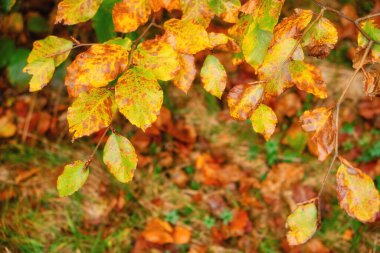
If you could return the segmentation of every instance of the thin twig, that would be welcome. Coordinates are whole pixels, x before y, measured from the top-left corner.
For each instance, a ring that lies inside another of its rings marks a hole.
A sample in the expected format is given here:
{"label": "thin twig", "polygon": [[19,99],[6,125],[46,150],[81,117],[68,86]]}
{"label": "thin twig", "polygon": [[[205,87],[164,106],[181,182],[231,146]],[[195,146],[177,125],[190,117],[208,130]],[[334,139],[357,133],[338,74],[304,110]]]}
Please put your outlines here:
{"label": "thin twig", "polygon": [[22,135],[22,143],[25,143],[27,136],[31,120],[35,106],[37,97],[37,93],[34,93],[32,97],[31,105],[30,105],[29,109],[25,122]]}
{"label": "thin twig", "polygon": [[97,151],[105,136],[110,128],[110,126],[108,126],[102,135],[97,144],[95,148],[89,158],[86,162],[84,167],[84,171],[89,166],[93,159]]}

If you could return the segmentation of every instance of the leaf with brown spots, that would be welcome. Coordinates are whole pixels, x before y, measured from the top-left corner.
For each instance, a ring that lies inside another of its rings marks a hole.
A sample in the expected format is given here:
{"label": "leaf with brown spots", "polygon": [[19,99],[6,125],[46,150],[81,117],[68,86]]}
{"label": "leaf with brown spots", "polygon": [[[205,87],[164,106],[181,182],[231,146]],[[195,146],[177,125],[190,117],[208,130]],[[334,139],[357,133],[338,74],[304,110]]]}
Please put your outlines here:
{"label": "leaf with brown spots", "polygon": [[90,90],[91,89],[106,86],[110,82],[117,78],[118,75],[127,68],[128,56],[128,51],[121,46],[112,44],[100,44],[91,46],[88,50],[78,55],[76,58],[67,69],[67,73],[65,79],[65,85],[67,86],[68,92],[72,97],[77,97],[81,92]]}
{"label": "leaf with brown spots", "polygon": [[239,11],[241,5],[240,0],[209,0],[209,5],[212,11],[219,17],[224,21],[230,23],[237,23],[238,19]]}
{"label": "leaf with brown spots", "polygon": [[375,222],[377,215],[380,211],[380,195],[374,184],[373,180],[359,169],[353,167],[349,162],[342,158],[340,158],[341,164],[336,174],[337,190],[338,198],[340,206],[346,211],[348,215],[357,219],[362,222]]}
{"label": "leaf with brown spots", "polygon": [[305,111],[300,118],[301,123],[304,130],[313,134],[311,140],[317,145],[318,155],[318,159],[323,162],[333,150],[335,141],[336,131],[335,122],[332,111],[332,108],[321,107],[310,111]]}
{"label": "leaf with brown spots", "polygon": [[117,103],[119,110],[131,123],[144,130],[150,126],[156,120],[161,108],[163,101],[163,92],[152,71],[139,67],[135,67],[128,70],[119,78],[115,88],[116,103]]}
{"label": "leaf with brown spots", "polygon": [[110,171],[115,177],[119,182],[126,183],[131,181],[133,177],[137,164],[137,156],[134,148],[128,139],[122,136],[115,133],[112,133],[105,144],[103,156],[103,160],[106,165]]}
{"label": "leaf with brown spots", "polygon": [[195,60],[194,56],[190,55],[183,54],[179,54],[178,58],[179,60],[180,68],[173,81],[174,85],[186,93],[187,93],[193,82],[195,78],[196,73]]}
{"label": "leaf with brown spots", "polygon": [[297,87],[299,89],[305,91],[314,95],[322,99],[327,98],[327,90],[326,85],[322,78],[321,72],[316,66],[306,63],[302,61],[294,61],[290,63],[290,73],[292,81]]}
{"label": "leaf with brown spots", "polygon": [[380,95],[380,64],[378,63],[374,63],[376,64],[371,65],[367,71],[363,71],[365,79],[364,86],[364,90],[367,96],[373,97],[378,96]]}
{"label": "leaf with brown spots", "polygon": [[274,132],[276,127],[277,122],[277,118],[276,115],[270,107],[264,104],[260,104],[253,112],[253,113],[250,118],[254,131],[263,135],[266,140],[268,141]]}
{"label": "leaf with brown spots", "polygon": [[150,5],[149,0],[124,0],[115,4],[112,13],[112,17],[115,28],[115,31],[124,33],[128,33],[134,31],[141,25],[147,22],[152,11]]}
{"label": "leaf with brown spots", "polygon": [[207,31],[202,26],[189,21],[174,19],[170,19],[164,23],[165,32],[164,36],[167,41],[180,53],[187,54],[194,54],[210,47]]}
{"label": "leaf with brown spots", "polygon": [[58,4],[57,15],[54,23],[59,23],[61,22],[66,25],[72,25],[83,22],[87,21],[93,17],[96,13],[102,2],[102,0],[63,0]]}
{"label": "leaf with brown spots", "polygon": [[203,86],[206,91],[220,99],[226,86],[227,82],[227,75],[225,70],[223,66],[220,62],[216,57],[212,55],[208,55],[205,60],[202,67],[200,74]]}
{"label": "leaf with brown spots", "polygon": [[227,101],[231,117],[240,120],[247,120],[252,114],[262,100],[264,89],[262,84],[255,85],[251,85],[247,84],[248,85],[237,85],[232,88],[229,92],[227,96]]}
{"label": "leaf with brown spots", "polygon": [[208,0],[181,0],[180,2],[180,6],[183,14],[181,19],[185,22],[189,22],[189,21],[202,26],[206,28],[209,24],[213,15],[208,3]]}
{"label": "leaf with brown spots", "polygon": [[178,57],[178,53],[174,50],[172,46],[166,42],[158,38],[154,39],[145,41],[139,45],[133,54],[132,62],[136,65],[140,66],[146,69],[150,69],[155,75],[157,79],[161,80],[166,81],[173,79],[178,71],[180,67]]}
{"label": "leaf with brown spots", "polygon": [[79,96],[68,109],[67,118],[69,126],[69,130],[73,135],[73,139],[76,139],[80,137],[90,135],[110,125],[112,121],[112,117],[116,110],[116,106],[114,100],[114,94],[110,91],[104,88],[100,88],[98,89],[93,89],[87,93],[81,93]]}

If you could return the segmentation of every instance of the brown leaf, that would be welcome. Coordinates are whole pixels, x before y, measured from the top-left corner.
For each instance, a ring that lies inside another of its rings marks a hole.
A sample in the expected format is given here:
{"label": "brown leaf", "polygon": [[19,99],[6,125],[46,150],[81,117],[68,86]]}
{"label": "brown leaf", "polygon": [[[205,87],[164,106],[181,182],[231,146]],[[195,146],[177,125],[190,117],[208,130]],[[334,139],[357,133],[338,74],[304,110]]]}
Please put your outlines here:
{"label": "brown leaf", "polygon": [[157,218],[154,218],[150,220],[142,233],[143,238],[149,242],[160,244],[173,243],[174,241],[172,234],[173,230],[173,229],[169,223],[161,220]]}

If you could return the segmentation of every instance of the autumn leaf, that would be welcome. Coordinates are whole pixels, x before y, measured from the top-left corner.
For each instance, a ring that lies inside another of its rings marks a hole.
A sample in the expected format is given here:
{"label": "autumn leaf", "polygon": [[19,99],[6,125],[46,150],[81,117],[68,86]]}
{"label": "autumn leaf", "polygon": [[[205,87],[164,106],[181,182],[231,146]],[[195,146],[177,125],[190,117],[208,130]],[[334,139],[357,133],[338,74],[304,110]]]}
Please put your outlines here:
{"label": "autumn leaf", "polygon": [[[380,41],[380,30],[375,24],[373,20],[366,20],[368,21],[361,22],[360,25],[363,30],[373,39],[377,41]],[[380,45],[376,44],[374,44],[371,49],[370,54],[369,61],[372,63],[379,61],[380,57]],[[359,49],[363,49],[367,47],[368,43],[369,43],[367,39],[359,31],[358,36],[358,45]]]}
{"label": "autumn leaf", "polygon": [[104,88],[97,89],[93,89],[86,93],[81,93],[79,96],[68,109],[67,118],[69,126],[69,130],[73,135],[73,140],[84,136],[90,135],[96,132],[103,128],[107,127],[111,124],[113,115],[116,110],[116,106],[114,100],[114,96],[112,92]]}
{"label": "autumn leaf", "polygon": [[208,4],[208,0],[180,0],[180,6],[183,14],[181,19],[185,22],[189,22],[189,21],[202,26],[206,28],[209,24],[213,15],[213,14]]}
{"label": "autumn leaf", "polygon": [[122,136],[115,133],[112,133],[105,144],[103,156],[103,160],[106,165],[110,171],[115,177],[118,180],[123,183],[126,183],[132,180],[137,164],[137,156],[135,152],[134,148],[128,139]]}
{"label": "autumn leaf", "polygon": [[33,62],[28,64],[23,70],[23,71],[33,75],[33,76],[29,84],[30,86],[29,91],[32,92],[40,90],[50,81],[54,73],[55,68],[54,64],[54,60],[51,58],[48,58],[40,60],[33,61]]}
{"label": "autumn leaf", "polygon": [[208,34],[208,35],[211,48],[227,52],[232,52],[237,53],[241,51],[239,47],[234,40],[230,37],[222,33],[216,33],[212,32]]}
{"label": "autumn leaf", "polygon": [[318,159],[323,162],[333,150],[335,142],[336,131],[335,122],[333,117],[332,108],[321,107],[310,111],[305,111],[300,118],[301,124],[304,131],[313,133],[311,140],[317,145],[318,155]]}
{"label": "autumn leaf", "polygon": [[258,70],[259,79],[266,81],[265,90],[265,97],[270,98],[281,94],[284,90],[293,86],[294,84],[291,79],[289,62],[290,63],[289,57],[295,60],[303,60],[304,55],[302,49],[298,46],[292,56],[290,56],[291,51],[297,44],[297,40],[289,38],[291,39],[286,39],[276,44],[271,48],[269,50],[262,64]]}
{"label": "autumn leaf", "polygon": [[240,0],[209,0],[208,2],[209,6],[214,13],[224,21],[230,23],[237,23],[238,19],[239,10],[241,5]]}
{"label": "autumn leaf", "polygon": [[144,69],[140,67],[135,67],[126,71],[119,79],[115,88],[116,103],[117,103],[120,112],[133,124],[145,131],[145,129],[151,125],[156,120],[161,108],[163,101],[163,92],[152,71]]}
{"label": "autumn leaf", "polygon": [[102,2],[102,0],[63,0],[58,4],[57,15],[54,23],[59,23],[61,22],[66,25],[72,25],[83,22],[87,21],[93,17],[96,13]]}
{"label": "autumn leaf", "polygon": [[277,118],[276,115],[270,107],[264,104],[260,104],[253,112],[253,113],[250,118],[252,125],[254,131],[263,135],[266,140],[269,140],[273,133],[274,133],[277,122]]}
{"label": "autumn leaf", "polygon": [[126,33],[134,31],[141,25],[147,22],[151,13],[151,7],[148,0],[123,0],[123,1],[116,3],[114,6],[112,13],[113,22],[115,27],[115,31],[119,32]]}
{"label": "autumn leaf", "polygon": [[174,241],[172,234],[173,230],[173,229],[169,223],[165,221],[163,221],[157,218],[153,218],[155,219],[151,219],[142,233],[142,237],[149,242],[160,244],[173,243]]}
{"label": "autumn leaf", "polygon": [[111,39],[103,43],[104,44],[112,44],[122,46],[125,50],[129,51],[131,49],[132,43],[131,39],[130,39],[127,37],[124,38],[118,37]]}
{"label": "autumn leaf", "polygon": [[91,46],[88,50],[78,55],[76,58],[67,69],[67,73],[65,79],[65,85],[67,86],[68,92],[72,97],[77,97],[81,92],[90,90],[91,89],[106,86],[109,82],[114,80],[127,67],[128,57],[128,51],[123,48],[122,46],[113,44],[100,44]]}
{"label": "autumn leaf", "polygon": [[207,48],[210,47],[208,36],[206,30],[202,26],[189,21],[174,19],[170,19],[164,23],[165,32],[164,37],[179,53],[188,54],[194,54]]}
{"label": "autumn leaf", "polygon": [[248,85],[237,85],[232,88],[229,92],[227,96],[227,101],[231,117],[240,120],[247,120],[252,114],[262,100],[264,88],[261,84],[256,85],[252,85],[246,84]]}
{"label": "autumn leaf", "polygon": [[182,244],[186,244],[190,242],[192,233],[190,232],[192,231],[187,228],[182,226],[176,226],[174,229],[173,235],[174,243],[177,244],[181,245]]}
{"label": "autumn leaf", "polygon": [[176,75],[180,67],[178,57],[178,53],[174,50],[172,46],[166,42],[160,39],[156,38],[157,39],[149,40],[145,41],[138,46],[136,50],[133,54],[133,63],[146,69],[150,69],[159,80],[167,81],[173,79]]}
{"label": "autumn leaf", "polygon": [[286,224],[287,230],[288,228],[287,234],[287,238],[289,245],[293,246],[294,245],[299,245],[304,243],[312,237],[316,231],[318,226],[318,217],[317,200],[315,199],[310,200],[310,201],[298,204],[297,208],[288,216]]}
{"label": "autumn leaf", "polygon": [[206,91],[220,99],[226,86],[227,82],[227,75],[225,70],[223,66],[220,62],[216,57],[212,55],[208,55],[205,60],[202,67],[200,74],[203,86]]}
{"label": "autumn leaf", "polygon": [[327,19],[323,17],[317,21],[305,35],[303,38],[302,45],[306,48],[309,55],[321,58],[324,58],[328,56],[330,52],[335,46],[338,40],[338,34],[336,29],[332,23]]}
{"label": "autumn leaf", "polygon": [[87,165],[84,161],[76,161],[64,167],[64,171],[62,173],[58,178],[57,183],[57,189],[60,197],[62,197],[67,196],[72,194],[81,188],[87,179],[89,174],[89,169],[84,167]]}
{"label": "autumn leaf", "polygon": [[186,93],[187,93],[193,82],[195,78],[196,73],[195,60],[194,56],[190,55],[183,54],[179,54],[178,57],[180,68],[173,81],[174,85]]}
{"label": "autumn leaf", "polygon": [[363,71],[365,80],[364,85],[364,90],[367,96],[374,97],[374,96],[378,96],[380,93],[380,65],[379,63],[375,63],[369,67],[368,71]]}
{"label": "autumn leaf", "polygon": [[359,169],[355,168],[347,161],[340,157],[341,163],[336,174],[337,189],[337,193],[340,206],[346,211],[348,215],[357,219],[362,222],[375,222],[377,215],[380,211],[380,196],[374,184],[373,180]]}
{"label": "autumn leaf", "polygon": [[164,8],[170,12],[170,11],[175,10],[180,10],[180,0],[150,0],[150,5],[153,11],[156,12],[157,12]]}
{"label": "autumn leaf", "polygon": [[302,61],[294,61],[290,63],[290,73],[292,82],[296,85],[298,89],[305,91],[314,95],[322,99],[327,98],[327,90],[326,85],[322,78],[321,71],[315,66],[311,64],[305,63]]}

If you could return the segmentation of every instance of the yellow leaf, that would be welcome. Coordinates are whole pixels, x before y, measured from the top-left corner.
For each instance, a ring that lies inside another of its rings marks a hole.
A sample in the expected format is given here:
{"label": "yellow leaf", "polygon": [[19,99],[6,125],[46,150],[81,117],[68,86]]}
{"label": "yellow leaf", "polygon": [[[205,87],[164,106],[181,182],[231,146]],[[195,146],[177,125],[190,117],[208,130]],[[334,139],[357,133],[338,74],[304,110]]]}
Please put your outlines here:
{"label": "yellow leaf", "polygon": [[157,79],[161,80],[166,81],[173,79],[178,71],[180,67],[178,59],[178,53],[174,50],[172,46],[166,42],[160,39],[156,38],[157,39],[149,40],[145,41],[138,46],[136,51],[133,54],[133,63],[146,69],[150,69],[155,75]]}
{"label": "yellow leaf", "polygon": [[126,33],[134,31],[141,25],[147,22],[151,13],[151,8],[148,0],[124,0],[115,4],[112,13],[113,22],[115,27],[115,31],[119,32]]}
{"label": "yellow leaf", "polygon": [[64,167],[64,171],[62,173],[58,178],[57,183],[57,189],[60,197],[62,197],[67,196],[72,194],[78,190],[83,186],[87,179],[89,174],[89,170],[90,169],[86,168],[86,163],[83,161],[79,161],[79,160],[67,165]]}
{"label": "yellow leaf", "polygon": [[134,67],[126,71],[118,80],[115,90],[116,101],[120,112],[133,124],[140,128],[144,131],[156,120],[161,108],[163,101],[163,92],[152,71],[138,67]]}
{"label": "yellow leaf", "polygon": [[174,85],[186,93],[187,93],[193,82],[195,78],[196,73],[195,60],[194,56],[190,55],[183,54],[179,54],[179,57],[180,69],[173,81]]}
{"label": "yellow leaf", "polygon": [[373,180],[359,169],[355,168],[347,161],[340,157],[342,163],[338,169],[336,174],[337,190],[338,197],[340,206],[346,211],[348,215],[357,219],[362,222],[375,222],[377,215],[380,211],[380,196],[374,184]]}
{"label": "yellow leaf", "polygon": [[307,132],[313,133],[311,140],[317,145],[318,157],[319,161],[324,161],[333,150],[335,141],[336,132],[335,121],[333,117],[332,108],[321,107],[310,111],[305,111],[300,118],[301,123],[303,129]]}
{"label": "yellow leaf", "polygon": [[174,19],[170,19],[164,23],[165,33],[165,38],[179,53],[188,54],[194,54],[207,48],[211,46],[210,45],[207,32],[202,26],[189,21]]}
{"label": "yellow leaf", "polygon": [[216,57],[212,55],[208,55],[205,60],[201,70],[200,75],[204,89],[210,93],[211,94],[219,98],[220,99],[226,86],[227,82],[227,75],[225,70],[223,66],[220,62]]}
{"label": "yellow leaf", "polygon": [[322,78],[321,72],[316,66],[309,64],[305,63],[302,61],[294,61],[290,63],[290,73],[292,81],[297,87],[299,89],[305,91],[314,95],[322,99],[327,98],[327,90],[326,85]]}
{"label": "yellow leaf", "polygon": [[181,0],[180,3],[181,9],[183,14],[181,19],[185,22],[189,22],[189,21],[207,28],[213,16],[213,14],[210,9],[208,4],[208,0]]}
{"label": "yellow leaf", "polygon": [[324,58],[328,56],[330,52],[334,47],[338,40],[338,34],[336,29],[332,23],[326,18],[321,18],[305,35],[303,39],[302,45],[307,49],[309,55],[317,57]]}
{"label": "yellow leaf", "polygon": [[254,131],[263,135],[266,140],[269,140],[275,130],[277,122],[277,118],[276,115],[271,108],[264,104],[260,104],[253,112],[253,113],[250,118]]}
{"label": "yellow leaf", "polygon": [[59,23],[61,22],[66,25],[73,25],[79,23],[84,22],[92,18],[96,13],[102,2],[102,0],[62,0],[58,5],[57,14],[56,18],[55,23]]}
{"label": "yellow leaf", "polygon": [[27,64],[23,71],[33,75],[29,85],[30,85],[29,91],[32,92],[40,90],[50,81],[54,73],[55,68],[54,64],[54,60],[51,58],[47,58],[45,59],[33,61],[32,63]]}
{"label": "yellow leaf", "polygon": [[81,93],[79,96],[68,109],[67,118],[69,126],[69,132],[73,134],[73,140],[84,136],[90,135],[104,128],[109,126],[111,124],[113,115],[116,110],[113,93],[105,88],[101,88],[99,89],[93,89],[86,93]]}
{"label": "yellow leaf", "polygon": [[236,119],[241,120],[247,120],[252,114],[262,100],[264,88],[261,84],[256,85],[237,85],[232,88],[229,92],[227,96],[227,101],[231,116]]}
{"label": "yellow leaf", "polygon": [[106,165],[110,171],[115,177],[119,182],[126,183],[132,180],[137,164],[137,156],[134,148],[128,139],[120,135],[113,133],[108,139],[105,145],[103,155],[103,160]]}
{"label": "yellow leaf", "polygon": [[180,8],[180,0],[150,0],[150,4],[152,8],[153,11],[156,12],[160,11],[163,7],[164,8],[170,12],[171,11],[177,9],[175,10],[179,10]]}
{"label": "yellow leaf", "polygon": [[313,199],[304,203],[298,204],[297,208],[289,215],[287,219],[286,226],[288,230],[287,234],[287,238],[289,245],[299,245],[304,243],[312,237],[316,231],[318,226],[318,211],[316,201],[316,199]]}
{"label": "yellow leaf", "polygon": [[70,96],[77,97],[81,92],[90,90],[92,88],[96,88],[106,86],[109,82],[114,80],[127,67],[128,57],[128,51],[121,46],[112,44],[100,44],[91,46],[88,50],[78,55],[68,68],[65,80],[65,84],[67,87]]}

